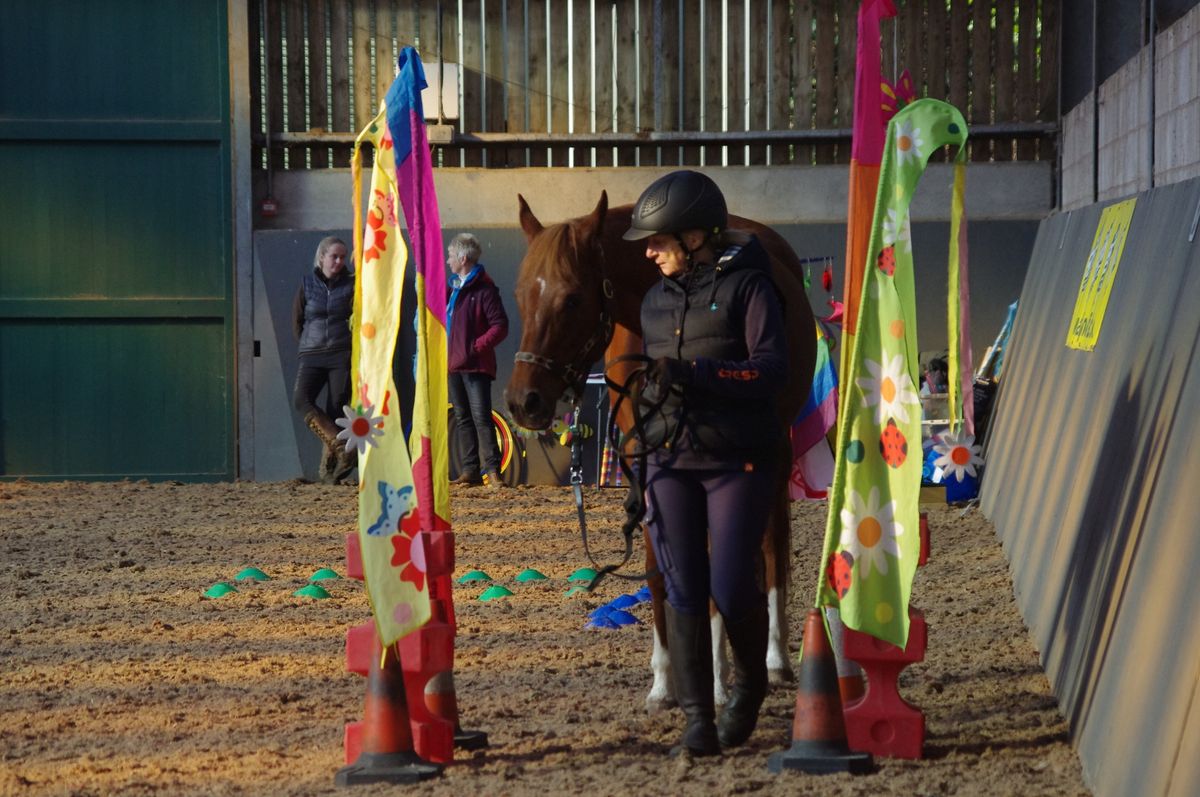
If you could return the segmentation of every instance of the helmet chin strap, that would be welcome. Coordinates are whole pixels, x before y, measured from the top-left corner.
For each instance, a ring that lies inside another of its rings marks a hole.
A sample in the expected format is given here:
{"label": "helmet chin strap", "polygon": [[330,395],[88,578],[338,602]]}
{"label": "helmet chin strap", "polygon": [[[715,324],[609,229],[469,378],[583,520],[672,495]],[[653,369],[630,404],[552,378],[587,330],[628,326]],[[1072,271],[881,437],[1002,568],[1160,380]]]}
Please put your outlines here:
{"label": "helmet chin strap", "polygon": [[689,249],[680,232],[672,233],[684,254],[686,265],[690,268],[693,263],[693,254],[706,247],[713,237],[712,233],[706,232],[704,237],[700,244],[694,249]]}
{"label": "helmet chin strap", "polygon": [[682,236],[679,232],[673,233],[673,235],[684,254],[686,263],[689,268],[692,264],[692,257],[694,250],[689,249]]}

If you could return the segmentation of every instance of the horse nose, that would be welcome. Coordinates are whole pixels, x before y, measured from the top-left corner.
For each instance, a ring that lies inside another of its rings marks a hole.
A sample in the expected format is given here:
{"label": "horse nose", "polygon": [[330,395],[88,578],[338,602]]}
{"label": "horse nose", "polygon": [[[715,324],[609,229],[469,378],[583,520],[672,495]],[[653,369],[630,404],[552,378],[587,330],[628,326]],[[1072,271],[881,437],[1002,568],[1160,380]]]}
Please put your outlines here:
{"label": "horse nose", "polygon": [[514,390],[510,387],[505,396],[507,405],[510,413],[521,425],[534,429],[545,409],[544,399],[536,389]]}

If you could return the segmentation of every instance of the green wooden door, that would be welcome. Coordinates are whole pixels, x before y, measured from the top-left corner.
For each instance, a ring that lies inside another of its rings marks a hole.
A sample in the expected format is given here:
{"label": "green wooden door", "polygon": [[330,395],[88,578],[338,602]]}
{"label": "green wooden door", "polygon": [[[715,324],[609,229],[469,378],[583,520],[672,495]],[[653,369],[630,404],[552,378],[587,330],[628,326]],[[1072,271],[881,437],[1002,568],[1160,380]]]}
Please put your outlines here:
{"label": "green wooden door", "polygon": [[0,13],[0,477],[73,478],[227,479],[234,477],[234,305],[226,0],[75,2],[5,3]]}

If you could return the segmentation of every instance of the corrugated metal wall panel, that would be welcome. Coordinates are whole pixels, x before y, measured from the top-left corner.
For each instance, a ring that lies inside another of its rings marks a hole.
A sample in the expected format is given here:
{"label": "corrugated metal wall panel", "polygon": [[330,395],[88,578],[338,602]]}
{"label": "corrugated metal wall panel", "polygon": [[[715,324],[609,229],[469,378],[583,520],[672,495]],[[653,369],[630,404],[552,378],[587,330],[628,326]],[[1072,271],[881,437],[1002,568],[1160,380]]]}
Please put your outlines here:
{"label": "corrugated metal wall panel", "polygon": [[1190,587],[1200,566],[1200,493],[1194,484],[1200,461],[1195,442],[1200,436],[1200,241],[1187,241],[1200,198],[1200,179],[1140,194],[1096,349],[1087,353],[1066,348],[1065,339],[1082,273],[1103,207],[1093,206],[1044,221],[1032,256],[1009,352],[989,452],[982,507],[993,520],[1011,563],[1018,602],[1041,649],[1043,662],[1077,741],[1088,781],[1098,795],[1193,794],[1200,790],[1194,766],[1183,762],[1182,750],[1195,746],[1194,694],[1200,657],[1200,594]]}

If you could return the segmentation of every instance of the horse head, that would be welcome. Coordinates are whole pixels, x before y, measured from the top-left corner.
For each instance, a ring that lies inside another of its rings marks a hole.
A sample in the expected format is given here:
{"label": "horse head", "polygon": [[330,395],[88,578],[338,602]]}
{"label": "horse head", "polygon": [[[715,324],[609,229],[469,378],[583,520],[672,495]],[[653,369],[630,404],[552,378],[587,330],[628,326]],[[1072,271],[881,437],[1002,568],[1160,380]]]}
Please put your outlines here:
{"label": "horse head", "polygon": [[525,199],[519,195],[520,223],[529,247],[520,265],[516,289],[516,300],[522,323],[520,347],[504,397],[509,410],[519,425],[532,429],[546,429],[551,424],[558,400],[565,396],[581,397],[590,364],[601,357],[613,332],[611,304],[614,289],[605,272],[601,235],[607,211],[607,195],[603,191],[596,207],[589,215],[544,227],[534,215]]}

